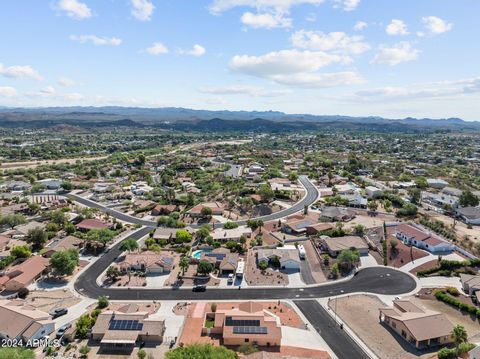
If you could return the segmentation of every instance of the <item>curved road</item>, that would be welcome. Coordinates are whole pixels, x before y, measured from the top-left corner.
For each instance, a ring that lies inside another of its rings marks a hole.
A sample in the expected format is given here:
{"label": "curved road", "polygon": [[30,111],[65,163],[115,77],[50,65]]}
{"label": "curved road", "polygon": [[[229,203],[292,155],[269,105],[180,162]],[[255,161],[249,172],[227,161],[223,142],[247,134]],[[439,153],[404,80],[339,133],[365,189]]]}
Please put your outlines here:
{"label": "curved road", "polygon": [[[263,220],[264,222],[268,221],[277,220],[293,214],[303,210],[305,206],[309,206],[315,202],[318,197],[318,190],[310,181],[307,176],[299,176],[299,180],[305,189],[306,191],[305,196],[291,207],[272,214],[254,218]],[[153,227],[157,226],[156,222],[145,220],[131,216],[111,208],[109,208],[98,202],[73,194],[67,195],[77,202],[89,207],[98,209],[103,212],[107,213],[113,217],[125,222],[144,226]],[[241,225],[245,225],[247,221],[244,220],[235,222]],[[217,228],[221,226],[220,224],[216,224]],[[197,227],[197,225],[192,225],[192,227]]]}
{"label": "curved road", "polygon": [[[350,280],[302,288],[259,288],[251,287],[240,289],[228,289],[212,288],[203,293],[192,292],[191,289],[155,289],[139,288],[133,289],[107,288],[101,287],[97,284],[96,280],[103,272],[121,253],[119,242],[83,272],[75,283],[75,289],[84,295],[95,299],[100,295],[105,295],[116,300],[196,300],[209,299],[226,300],[263,299],[294,299],[328,297],[346,293],[365,292],[394,295],[410,292],[416,288],[416,282],[409,275],[394,269],[383,267],[372,267],[361,270]],[[144,227],[126,238],[140,239],[149,233],[150,227]]]}

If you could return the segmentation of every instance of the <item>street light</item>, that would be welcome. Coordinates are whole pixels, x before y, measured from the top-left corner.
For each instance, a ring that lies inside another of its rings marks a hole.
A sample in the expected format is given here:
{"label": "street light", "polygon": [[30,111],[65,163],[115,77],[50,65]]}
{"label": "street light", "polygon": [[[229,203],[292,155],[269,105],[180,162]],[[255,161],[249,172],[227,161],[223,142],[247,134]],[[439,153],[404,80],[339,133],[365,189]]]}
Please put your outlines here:
{"label": "street light", "polygon": [[[335,296],[334,311],[335,325],[337,325],[337,302],[338,294]],[[340,294],[342,294],[345,292],[342,290],[340,290]]]}

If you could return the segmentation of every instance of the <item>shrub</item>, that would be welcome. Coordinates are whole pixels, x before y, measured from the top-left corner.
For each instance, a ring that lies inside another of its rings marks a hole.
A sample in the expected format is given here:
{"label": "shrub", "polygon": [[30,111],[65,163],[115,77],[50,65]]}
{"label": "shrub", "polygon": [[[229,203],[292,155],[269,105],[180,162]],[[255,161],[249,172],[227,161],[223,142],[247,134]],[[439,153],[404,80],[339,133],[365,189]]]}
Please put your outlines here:
{"label": "shrub", "polygon": [[97,309],[98,308],[102,309],[107,307],[109,304],[108,298],[106,296],[102,295],[98,297]]}
{"label": "shrub", "polygon": [[448,293],[454,296],[459,296],[460,293],[458,289],[454,287],[447,287],[446,290]]}

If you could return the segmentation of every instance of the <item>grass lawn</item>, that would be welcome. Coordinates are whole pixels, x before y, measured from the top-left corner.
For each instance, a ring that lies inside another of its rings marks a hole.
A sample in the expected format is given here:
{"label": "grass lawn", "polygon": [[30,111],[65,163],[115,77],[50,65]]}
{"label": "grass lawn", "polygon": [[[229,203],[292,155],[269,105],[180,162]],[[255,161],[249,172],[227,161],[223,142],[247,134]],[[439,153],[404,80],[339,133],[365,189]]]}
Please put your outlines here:
{"label": "grass lawn", "polygon": [[214,326],[214,321],[212,320],[206,320],[205,323],[205,327],[208,328],[213,328]]}

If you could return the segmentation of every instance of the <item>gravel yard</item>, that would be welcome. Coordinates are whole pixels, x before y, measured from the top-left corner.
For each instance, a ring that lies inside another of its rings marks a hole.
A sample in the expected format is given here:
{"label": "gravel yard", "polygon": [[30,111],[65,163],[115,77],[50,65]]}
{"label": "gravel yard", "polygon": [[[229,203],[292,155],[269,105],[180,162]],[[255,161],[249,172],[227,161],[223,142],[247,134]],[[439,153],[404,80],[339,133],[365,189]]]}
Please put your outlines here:
{"label": "gravel yard", "polygon": [[68,290],[51,290],[47,291],[39,290],[34,290],[36,291],[31,291],[26,299],[26,302],[36,308],[45,312],[48,312],[55,308],[61,308],[59,307],[67,308],[72,306],[80,302],[80,299],[76,297]]}
{"label": "gravel yard", "polygon": [[[375,296],[359,295],[347,296],[349,297],[338,298],[336,305],[338,315],[357,335],[380,359],[405,359],[420,358],[424,359],[432,357],[432,352],[419,354],[414,352],[414,348],[397,336],[395,336],[385,327],[379,323],[379,308],[387,306]],[[333,309],[335,301],[331,301],[329,305]]]}

